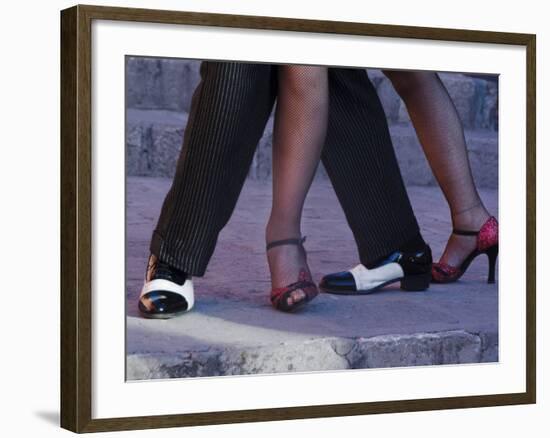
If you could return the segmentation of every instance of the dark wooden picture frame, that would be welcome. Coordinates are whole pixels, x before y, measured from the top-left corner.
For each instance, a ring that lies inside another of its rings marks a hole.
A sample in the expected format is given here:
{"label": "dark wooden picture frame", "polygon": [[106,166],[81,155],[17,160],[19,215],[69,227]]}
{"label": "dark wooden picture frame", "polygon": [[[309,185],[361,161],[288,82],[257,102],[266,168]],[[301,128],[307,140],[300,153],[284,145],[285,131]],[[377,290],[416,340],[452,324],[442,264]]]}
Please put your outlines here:
{"label": "dark wooden picture frame", "polygon": [[[536,35],[526,34],[341,22],[248,16],[89,6],[79,5],[61,12],[61,377],[61,426],[75,432],[87,432],[297,419],[371,414],[536,403],[536,271],[535,222],[536,212],[535,100],[536,82],[535,71]],[[521,393],[374,402],[186,414],[92,419],[92,320],[91,259],[92,236],[91,186],[92,176],[91,137],[91,25],[93,20],[109,20],[308,32],[501,44],[525,46],[527,87],[526,99],[527,195],[526,338],[526,391]]]}

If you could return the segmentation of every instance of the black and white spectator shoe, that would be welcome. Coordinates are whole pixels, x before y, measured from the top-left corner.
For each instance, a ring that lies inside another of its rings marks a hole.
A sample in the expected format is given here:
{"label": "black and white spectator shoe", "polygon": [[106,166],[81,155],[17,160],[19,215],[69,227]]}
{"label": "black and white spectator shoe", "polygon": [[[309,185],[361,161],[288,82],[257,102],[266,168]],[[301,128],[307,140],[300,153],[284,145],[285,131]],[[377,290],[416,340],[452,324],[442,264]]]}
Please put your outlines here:
{"label": "black and white spectator shoe", "polygon": [[194,291],[191,276],[164,263],[158,260],[152,254],[149,258],[144,284],[140,294],[138,305],[139,311],[142,316],[146,318],[166,319],[171,318],[191,310],[194,304]]}
{"label": "black and white spectator shoe", "polygon": [[320,282],[320,288],[323,292],[346,295],[358,295],[371,293],[387,285],[400,281],[401,289],[409,291],[421,291],[427,289],[430,283],[432,258],[430,246],[426,245],[423,249],[413,252],[396,251],[369,269],[360,263],[351,270],[325,275]]}

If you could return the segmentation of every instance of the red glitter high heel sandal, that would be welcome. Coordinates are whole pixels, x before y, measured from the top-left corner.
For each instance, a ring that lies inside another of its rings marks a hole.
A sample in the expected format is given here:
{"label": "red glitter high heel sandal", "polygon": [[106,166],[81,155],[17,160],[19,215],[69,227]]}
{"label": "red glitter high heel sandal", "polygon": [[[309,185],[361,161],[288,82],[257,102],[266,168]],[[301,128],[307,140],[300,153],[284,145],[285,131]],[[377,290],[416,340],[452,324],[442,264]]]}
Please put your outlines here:
{"label": "red glitter high heel sandal", "polygon": [[[313,281],[309,272],[303,268],[302,268],[299,273],[297,281],[284,287],[276,288],[272,289],[270,293],[270,299],[273,306],[278,310],[285,312],[293,312],[301,308],[319,294],[317,286]],[[297,238],[274,241],[267,244],[266,251],[274,247],[287,244],[298,245],[303,249],[303,242],[305,241],[305,237],[301,238]],[[304,298],[292,304],[288,304],[288,300],[296,289],[304,292],[305,296]]]}
{"label": "red glitter high heel sandal", "polygon": [[465,272],[473,260],[479,255],[486,254],[489,262],[488,283],[495,283],[495,273],[496,261],[498,254],[498,223],[495,217],[491,216],[483,225],[479,231],[469,231],[453,229],[453,233],[459,235],[477,236],[476,248],[471,252],[460,266],[456,267],[440,262],[432,264],[432,281],[435,283],[448,283],[457,281]]}

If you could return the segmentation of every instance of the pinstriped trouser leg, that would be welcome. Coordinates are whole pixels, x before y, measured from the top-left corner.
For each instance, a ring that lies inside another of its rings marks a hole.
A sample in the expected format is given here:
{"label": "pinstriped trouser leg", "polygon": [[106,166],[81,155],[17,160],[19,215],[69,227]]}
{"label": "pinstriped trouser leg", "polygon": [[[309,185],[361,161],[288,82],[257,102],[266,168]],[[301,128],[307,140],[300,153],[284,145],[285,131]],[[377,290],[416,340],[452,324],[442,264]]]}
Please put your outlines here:
{"label": "pinstriped trouser leg", "polygon": [[276,78],[273,74],[274,70],[271,65],[219,62],[202,62],[201,67],[201,81],[193,96],[190,114],[184,136],[184,142],[171,188],[165,199],[157,226],[153,234],[150,249],[159,259],[192,275],[202,276],[214,250],[218,235],[229,219],[245,180],[257,145],[262,135],[273,106],[276,95]]}
{"label": "pinstriped trouser leg", "polygon": [[384,111],[378,96],[364,69],[331,69],[329,71],[330,103],[329,118],[326,141],[322,156],[322,160],[345,214],[357,244],[361,262],[367,265],[392,252],[417,235],[419,228],[404,185],[392,144]]}
{"label": "pinstriped trouser leg", "polygon": [[[165,200],[159,221],[151,242],[151,252],[164,261],[195,276],[203,275],[216,243],[218,234],[230,217],[252,160],[254,151],[263,131],[273,105],[276,93],[275,70],[270,65],[204,62],[201,67],[202,80],[194,95],[182,151],[173,184]],[[416,235],[418,227],[403,184],[393,149],[384,113],[377,95],[365,72],[357,69],[329,69],[330,103],[328,132],[322,159],[357,242],[362,263],[367,264],[389,253]]]}

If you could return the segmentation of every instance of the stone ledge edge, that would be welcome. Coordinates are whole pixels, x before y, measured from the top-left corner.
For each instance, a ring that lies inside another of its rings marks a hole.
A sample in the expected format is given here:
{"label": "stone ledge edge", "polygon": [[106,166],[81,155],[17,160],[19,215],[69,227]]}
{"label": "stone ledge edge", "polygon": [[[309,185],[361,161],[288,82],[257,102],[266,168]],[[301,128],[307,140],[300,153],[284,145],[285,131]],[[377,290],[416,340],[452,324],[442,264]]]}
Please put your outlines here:
{"label": "stone ledge edge", "polygon": [[128,355],[126,364],[127,380],[144,380],[173,378],[285,373],[329,371],[349,369],[381,368],[494,362],[498,362],[498,333],[494,332],[471,333],[464,330],[441,331],[410,334],[384,335],[365,338],[351,338],[329,337],[252,347],[248,346],[230,346],[172,353],[132,353]]}

